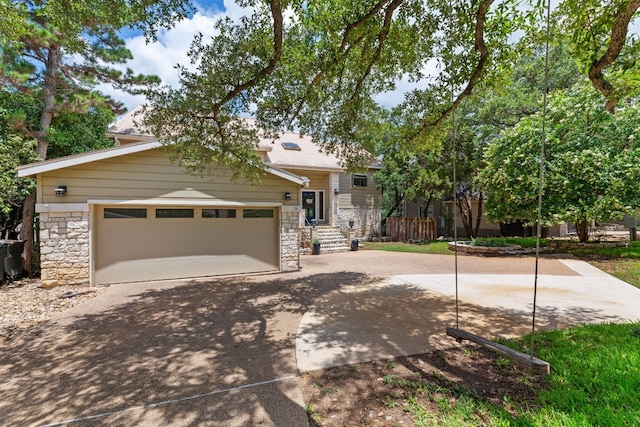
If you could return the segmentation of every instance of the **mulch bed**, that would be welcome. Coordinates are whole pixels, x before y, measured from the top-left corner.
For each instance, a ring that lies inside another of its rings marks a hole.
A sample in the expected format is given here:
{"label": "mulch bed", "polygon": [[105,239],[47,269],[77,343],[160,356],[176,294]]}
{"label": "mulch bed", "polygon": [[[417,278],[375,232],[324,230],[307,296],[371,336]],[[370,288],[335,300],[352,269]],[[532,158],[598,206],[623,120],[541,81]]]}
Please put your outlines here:
{"label": "mulch bed", "polygon": [[[425,410],[436,413],[440,411],[438,399],[455,400],[457,395],[462,394],[500,406],[516,415],[520,407],[531,406],[539,390],[545,387],[545,378],[538,376],[530,376],[514,365],[506,363],[493,352],[474,345],[412,356],[332,368],[303,374],[303,393],[312,426],[378,426],[415,425],[414,415],[400,404],[410,394],[417,398]],[[419,393],[411,383],[415,384],[419,379],[425,387],[433,393]]]}

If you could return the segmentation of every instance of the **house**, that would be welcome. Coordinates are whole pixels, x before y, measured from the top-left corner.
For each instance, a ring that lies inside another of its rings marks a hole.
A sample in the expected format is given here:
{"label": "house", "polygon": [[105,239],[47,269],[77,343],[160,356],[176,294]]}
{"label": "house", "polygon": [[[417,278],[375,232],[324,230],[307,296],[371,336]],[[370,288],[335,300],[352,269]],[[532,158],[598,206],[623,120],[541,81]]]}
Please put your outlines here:
{"label": "house", "polygon": [[360,174],[345,173],[337,158],[322,152],[310,138],[284,132],[274,141],[261,141],[257,150],[267,166],[267,175],[258,188],[247,182],[231,180],[232,171],[225,167],[218,167],[210,178],[188,175],[184,168],[170,162],[161,143],[136,128],[134,117],[136,109],[110,128],[108,134],[116,143],[116,147],[21,166],[18,170],[19,177],[35,177],[37,181],[37,211],[40,222],[41,277],[43,286],[89,283],[100,284],[275,271],[293,271],[299,268],[302,231],[311,223],[324,227],[333,227],[346,231],[352,219],[357,236],[364,238],[379,231],[381,194],[372,179],[373,168]]}

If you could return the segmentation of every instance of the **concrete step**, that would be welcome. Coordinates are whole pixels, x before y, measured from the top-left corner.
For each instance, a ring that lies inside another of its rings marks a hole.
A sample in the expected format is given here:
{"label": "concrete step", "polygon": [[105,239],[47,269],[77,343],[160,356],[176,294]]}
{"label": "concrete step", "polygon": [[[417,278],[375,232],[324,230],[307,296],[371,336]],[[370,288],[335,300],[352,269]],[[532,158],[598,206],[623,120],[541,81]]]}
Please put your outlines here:
{"label": "concrete step", "polygon": [[[326,253],[345,252],[351,250],[350,243],[347,239],[337,227],[320,226],[313,229],[307,228],[305,229],[305,233],[308,239],[311,239],[311,235],[313,240],[317,240],[321,245],[320,253]],[[311,250],[306,250],[302,253],[311,253]]]}

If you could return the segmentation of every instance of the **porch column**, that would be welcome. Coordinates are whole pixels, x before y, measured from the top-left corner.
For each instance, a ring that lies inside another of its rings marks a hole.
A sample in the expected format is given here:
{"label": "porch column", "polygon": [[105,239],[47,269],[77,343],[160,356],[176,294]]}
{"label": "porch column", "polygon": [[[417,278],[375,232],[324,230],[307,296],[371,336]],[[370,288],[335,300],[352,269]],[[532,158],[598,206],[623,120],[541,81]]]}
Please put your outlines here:
{"label": "porch column", "polygon": [[329,225],[334,226],[336,225],[336,218],[338,217],[339,203],[339,195],[334,194],[336,189],[340,190],[339,183],[339,173],[335,172],[331,172],[329,178],[330,185],[330,189],[329,196],[331,209],[329,209],[329,216],[328,221]]}

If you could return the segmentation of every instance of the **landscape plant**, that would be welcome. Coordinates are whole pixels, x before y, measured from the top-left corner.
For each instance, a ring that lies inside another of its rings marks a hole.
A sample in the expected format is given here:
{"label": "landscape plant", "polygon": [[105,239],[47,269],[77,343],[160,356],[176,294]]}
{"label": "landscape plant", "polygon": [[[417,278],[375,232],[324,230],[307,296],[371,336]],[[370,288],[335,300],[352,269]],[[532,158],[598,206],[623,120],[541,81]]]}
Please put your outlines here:
{"label": "landscape plant", "polygon": [[[588,241],[590,222],[621,218],[626,214],[633,214],[640,205],[640,193],[635,189],[640,176],[640,108],[633,102],[618,105],[614,115],[606,110],[599,95],[583,85],[577,85],[573,89],[553,92],[550,96],[546,128],[546,134],[542,210],[543,225],[550,226],[570,221],[575,224],[580,242]],[[540,113],[523,118],[513,129],[507,130],[490,144],[485,151],[485,166],[480,175],[480,181],[488,196],[485,207],[488,218],[495,222],[537,218],[541,134],[543,118]]]}

